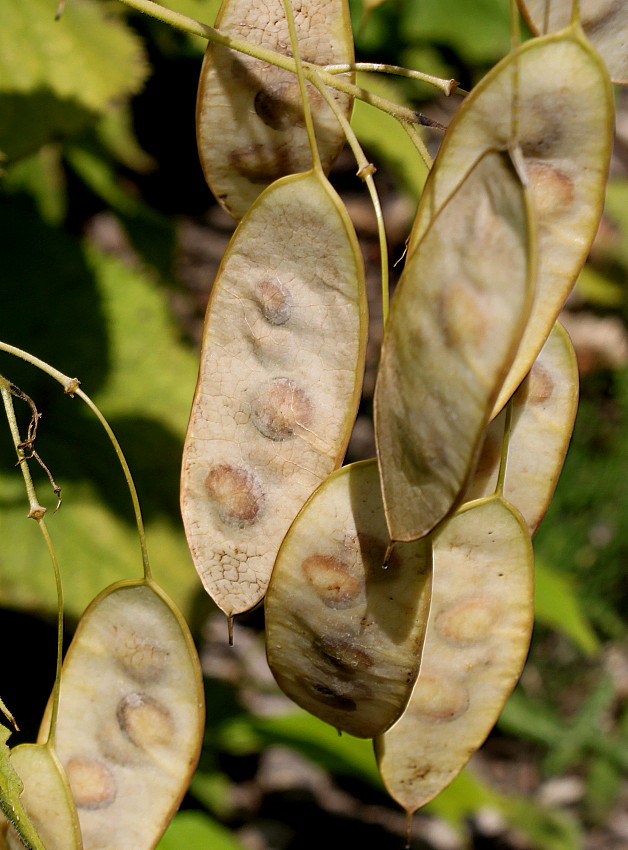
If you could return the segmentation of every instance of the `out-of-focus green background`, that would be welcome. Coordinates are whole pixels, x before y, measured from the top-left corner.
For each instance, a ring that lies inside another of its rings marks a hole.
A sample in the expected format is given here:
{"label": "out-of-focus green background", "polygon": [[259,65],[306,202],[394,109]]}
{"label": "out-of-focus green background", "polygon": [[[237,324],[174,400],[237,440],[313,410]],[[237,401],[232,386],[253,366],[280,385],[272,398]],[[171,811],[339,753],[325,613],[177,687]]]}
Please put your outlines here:
{"label": "out-of-focus green background", "polygon": [[[226,625],[201,590],[185,544],[178,508],[179,459],[196,377],[200,327],[209,289],[233,225],[216,205],[202,178],[195,147],[194,113],[203,42],[108,0],[68,0],[62,20],[54,22],[55,0],[1,0],[0,53],[0,246],[0,339],[27,350],[74,377],[102,408],[126,452],[142,501],[155,577],[179,603],[193,628],[204,664],[208,705],[207,742],[190,794],[159,847],[163,849],[307,850],[323,843],[331,850],[366,839],[382,849],[402,847],[404,816],[388,801],[377,776],[369,743],[343,736],[294,708],[279,694],[265,665],[259,609],[237,621],[235,649],[225,647]],[[562,850],[628,848],[626,769],[628,765],[626,606],[628,349],[626,330],[626,281],[628,262],[628,98],[618,92],[618,136],[604,218],[590,258],[567,308],[582,373],[581,402],[574,438],[553,505],[535,541],[537,560],[537,618],[530,658],[520,684],[484,749],[451,787],[415,819],[412,847],[433,850],[464,848]],[[46,376],[2,353],[0,372],[32,397],[42,413],[36,449],[64,491],[62,508],[48,520],[63,572],[69,637],[81,611],[94,595],[113,580],[142,574],[128,494],[111,448],[90,412]],[[0,632],[3,648],[0,694],[23,728],[10,742],[32,739],[53,679],[55,588],[46,553],[28,511],[7,428],[0,428]],[[510,48],[507,0],[357,0],[351,5],[359,60],[397,63],[457,80],[468,90]],[[376,164],[394,260],[399,259],[426,172],[406,136],[391,119],[357,103],[353,125]],[[357,223],[373,289],[373,324],[364,402],[350,449],[351,460],[371,452],[370,406],[378,340],[377,247],[371,213],[348,155],[341,158],[333,176]],[[369,76],[363,84],[447,122],[460,100],[440,97],[426,85],[397,78]],[[171,0],[169,7],[211,24],[219,4],[213,0]],[[55,502],[44,473],[35,471],[40,498],[53,509]],[[20,423],[25,431],[30,412],[21,404]],[[432,132],[425,140],[434,151],[439,136]]]}

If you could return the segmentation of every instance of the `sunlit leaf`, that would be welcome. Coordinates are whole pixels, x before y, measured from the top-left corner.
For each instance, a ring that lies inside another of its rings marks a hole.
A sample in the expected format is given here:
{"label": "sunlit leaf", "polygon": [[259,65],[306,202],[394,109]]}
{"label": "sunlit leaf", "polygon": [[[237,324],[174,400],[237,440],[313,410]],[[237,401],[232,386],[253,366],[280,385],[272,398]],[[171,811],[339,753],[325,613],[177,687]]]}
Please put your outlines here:
{"label": "sunlit leaf", "polygon": [[205,814],[197,811],[184,811],[177,814],[157,846],[157,850],[202,850],[244,850],[244,846],[234,837],[232,833]]}
{"label": "sunlit leaf", "polygon": [[556,629],[567,637],[588,656],[599,651],[600,643],[569,578],[551,567],[542,560],[537,560],[535,588],[535,615],[538,621]]}

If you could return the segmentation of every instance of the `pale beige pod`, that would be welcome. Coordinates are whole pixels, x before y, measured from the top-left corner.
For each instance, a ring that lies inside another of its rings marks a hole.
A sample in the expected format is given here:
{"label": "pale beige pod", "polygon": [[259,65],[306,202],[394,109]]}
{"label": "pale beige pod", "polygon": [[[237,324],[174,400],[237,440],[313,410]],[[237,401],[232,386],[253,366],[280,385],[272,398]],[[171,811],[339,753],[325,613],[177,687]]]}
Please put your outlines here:
{"label": "pale beige pod", "polygon": [[465,484],[473,469],[490,412],[514,358],[529,313],[535,269],[534,233],[528,196],[507,153],[486,152],[441,209],[408,261],[394,296],[385,332],[375,392],[375,430],[386,514],[391,540],[415,540],[431,531],[460,501]]}
{"label": "pale beige pod", "polygon": [[269,665],[279,685],[293,701],[340,730],[362,737],[372,737],[386,730],[403,711],[418,671],[429,606],[431,586],[431,548],[428,541],[397,545],[387,569],[382,568],[388,537],[375,459],[346,466],[334,473],[314,492],[295,520],[281,545],[265,602],[266,644]]}
{"label": "pale beige pod", "polygon": [[[579,0],[580,22],[585,33],[607,66],[612,82],[622,84],[628,84],[628,4],[623,0]],[[573,0],[518,0],[522,12],[533,32],[538,35],[546,34],[566,27],[571,21]]]}
{"label": "pale beige pod", "polygon": [[[68,779],[77,808],[85,850],[153,850],[180,803],[199,758],[204,728],[204,703],[200,665],[189,630],[173,604],[152,581],[119,582],[101,593],[84,612],[63,663],[55,747]],[[49,704],[39,737],[47,737],[50,714]]]}
{"label": "pale beige pod", "polygon": [[375,740],[375,751],[381,776],[390,795],[410,814],[436,796],[451,782],[488,735],[520,675],[527,654],[533,619],[533,556],[530,538],[520,515],[498,496],[468,505],[441,527],[433,539],[433,578],[432,599],[420,672],[404,714],[388,732]]}
{"label": "pale beige pod", "polygon": [[493,408],[493,416],[499,412],[526,375],[544,343],[587,256],[597,230],[603,204],[613,136],[614,106],[607,70],[577,25],[557,33],[528,41],[492,69],[465,100],[448,128],[424,190],[410,238],[409,255],[416,251],[435,215],[464,179],[472,164],[487,149],[506,148],[516,142],[522,149],[524,170],[530,187],[538,233],[538,272],[532,311],[517,356]]}
{"label": "pale beige pod", "polygon": [[[46,850],[79,850],[83,847],[76,805],[73,800],[65,773],[53,749],[48,744],[23,744],[11,750],[11,763],[25,786],[21,800]],[[24,845],[13,828],[9,824],[6,836],[6,845],[9,850],[23,850]]]}
{"label": "pale beige pod", "polygon": [[[575,353],[567,332],[557,322],[533,365],[529,374],[512,398],[512,418],[503,490],[504,498],[517,508],[524,517],[531,536],[535,534],[551,502],[567,451],[577,413],[579,378]],[[476,470],[464,496],[465,502],[493,494],[497,485],[506,410],[489,424]]]}
{"label": "pale beige pod", "polygon": [[[197,134],[200,159],[207,182],[218,200],[236,219],[240,219],[263,189],[279,177],[306,170],[310,166],[311,157],[298,81],[295,74],[216,44],[209,43],[200,77],[197,105]],[[323,65],[353,63],[353,42],[347,0],[293,0],[296,31],[303,60]],[[291,55],[290,38],[282,0],[224,0],[215,24],[227,34],[246,38],[255,45]],[[344,134],[337,120],[317,90],[308,84],[308,93],[323,170],[328,172],[344,143]],[[332,95],[348,119],[353,102],[349,96],[334,91]]]}
{"label": "pale beige pod", "polygon": [[207,590],[228,617],[250,609],[263,598],[281,540],[308,496],[342,461],[359,402],[363,374],[367,323],[363,265],[355,233],[343,205],[327,180],[313,171],[279,180],[261,195],[239,226],[225,254],[210,297],[203,336],[199,377],[184,448],[181,490],[182,515],[195,566]]}

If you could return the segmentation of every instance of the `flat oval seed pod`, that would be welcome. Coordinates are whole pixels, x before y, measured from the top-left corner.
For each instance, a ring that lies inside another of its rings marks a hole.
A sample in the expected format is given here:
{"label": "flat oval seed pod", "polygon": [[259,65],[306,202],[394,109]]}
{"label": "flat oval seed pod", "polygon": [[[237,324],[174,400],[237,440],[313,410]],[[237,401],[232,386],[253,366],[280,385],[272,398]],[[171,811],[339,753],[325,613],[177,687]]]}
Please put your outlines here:
{"label": "flat oval seed pod", "polygon": [[[584,32],[607,66],[612,82],[622,84],[628,84],[628,4],[623,0],[579,0],[580,22]],[[522,12],[532,31],[537,35],[547,34],[568,26],[571,20],[573,0],[518,0]]]}
{"label": "flat oval seed pod", "polygon": [[393,798],[410,813],[431,800],[451,782],[488,735],[518,679],[526,658],[533,618],[533,554],[529,536],[519,515],[498,497],[465,508],[441,527],[433,541],[434,574],[431,606],[420,672],[405,713],[386,734],[375,741],[375,752],[384,784]]}
{"label": "flat oval seed pod", "polygon": [[[55,749],[67,775],[77,807],[85,850],[153,850],[183,797],[199,757],[204,725],[204,709],[201,670],[192,640],[184,620],[156,584],[144,581],[115,583],[92,602],[83,615],[63,664]],[[46,736],[50,710],[43,721],[41,736]]]}
{"label": "flat oval seed pod", "polygon": [[293,701],[339,729],[360,737],[371,737],[387,729],[403,711],[418,671],[431,589],[430,544],[425,540],[396,547],[388,569],[381,567],[388,541],[376,460],[348,465],[327,479],[312,495],[289,530],[278,554],[265,604],[267,654],[270,667],[281,688]]}
{"label": "flat oval seed pod", "polygon": [[385,333],[375,393],[375,430],[386,512],[391,539],[409,541],[425,535],[453,509],[472,470],[490,412],[516,352],[529,310],[534,266],[527,196],[507,154],[490,151],[479,161],[440,212],[408,261],[393,299]]}
{"label": "flat oval seed pod", "polygon": [[[11,763],[25,785],[21,800],[44,845],[47,850],[79,850],[83,847],[77,811],[63,770],[53,750],[45,744],[22,744],[11,751]],[[12,826],[8,827],[6,838],[8,850],[23,850],[24,845]]]}
{"label": "flat oval seed pod", "polygon": [[[410,254],[416,249],[432,219],[466,175],[470,165],[487,149],[506,148],[513,139],[520,145],[531,192],[538,232],[538,271],[533,308],[515,362],[496,401],[492,416],[498,413],[526,375],[544,343],[583,264],[597,230],[603,203],[612,142],[614,114],[612,91],[605,68],[576,25],[553,35],[528,41],[492,69],[465,100],[448,129],[423,194],[410,239]],[[519,93],[515,108],[513,88]]]}
{"label": "flat oval seed pod", "polygon": [[[564,461],[573,429],[577,410],[579,377],[574,349],[566,331],[557,323],[532,367],[531,371],[512,399],[512,419],[503,492],[504,498],[521,512],[531,536],[535,534],[550,504]],[[492,495],[495,490],[498,478],[505,415],[504,411],[489,424],[476,470],[465,495],[465,502]]]}
{"label": "flat oval seed pod", "polygon": [[226,252],[210,297],[203,337],[200,372],[184,449],[181,498],[183,519],[194,562],[206,589],[228,617],[247,610],[262,600],[281,540],[308,496],[342,461],[359,402],[363,373],[367,321],[362,260],[354,230],[339,199],[325,178],[311,172],[282,179],[267,189],[240,224]]}
{"label": "flat oval seed pod", "polygon": [[[236,219],[240,219],[265,187],[282,176],[306,170],[311,165],[311,154],[305,126],[298,81],[295,74],[215,44],[209,43],[200,77],[197,105],[197,133],[200,159],[207,182],[218,200]],[[323,64],[353,63],[353,44],[347,0],[302,0],[295,8],[295,24],[303,60]],[[248,38],[253,44],[291,55],[290,38],[282,0],[267,0],[263,3],[246,0],[224,0],[215,25],[227,34]],[[327,172],[343,146],[344,134],[338,122],[318,91],[308,83],[308,93],[323,170]],[[353,101],[349,96],[334,91],[333,96],[348,119]]]}

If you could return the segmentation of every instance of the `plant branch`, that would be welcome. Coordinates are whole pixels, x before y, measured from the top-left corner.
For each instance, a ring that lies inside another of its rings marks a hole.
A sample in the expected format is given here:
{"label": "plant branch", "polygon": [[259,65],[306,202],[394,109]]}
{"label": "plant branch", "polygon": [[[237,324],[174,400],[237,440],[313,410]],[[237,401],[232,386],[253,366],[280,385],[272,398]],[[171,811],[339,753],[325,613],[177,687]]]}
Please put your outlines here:
{"label": "plant branch", "polygon": [[460,88],[458,82],[454,79],[444,79],[415,70],[385,63],[362,63],[340,64],[328,65],[324,67],[325,72],[332,74],[338,74],[363,71],[368,72],[385,73],[424,82],[440,89],[445,95],[458,94],[465,95],[469,93],[465,90]]}

